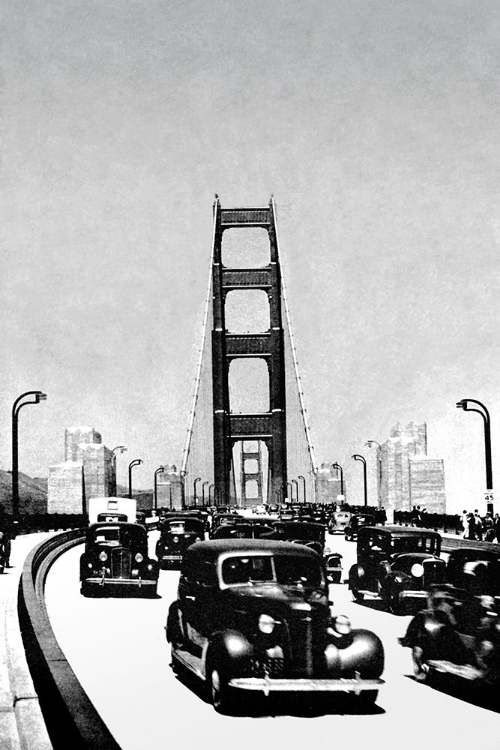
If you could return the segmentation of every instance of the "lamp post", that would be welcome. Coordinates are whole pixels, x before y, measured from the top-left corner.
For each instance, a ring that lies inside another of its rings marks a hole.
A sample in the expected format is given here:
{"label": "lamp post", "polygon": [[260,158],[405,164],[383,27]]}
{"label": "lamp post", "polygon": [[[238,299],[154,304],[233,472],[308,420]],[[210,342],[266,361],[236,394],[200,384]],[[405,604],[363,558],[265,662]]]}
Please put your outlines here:
{"label": "lamp post", "polygon": [[289,497],[292,502],[293,500],[293,492],[291,482],[287,482],[287,497]]}
{"label": "lamp post", "polygon": [[214,497],[215,495],[215,486],[214,484],[210,484],[209,487],[209,503],[212,505],[216,504],[215,503]]}
{"label": "lamp post", "polygon": [[[295,485],[296,492],[296,496],[295,499],[298,503],[299,499],[298,492],[298,482],[296,479],[292,479],[291,482],[292,485]],[[292,500],[293,498],[293,491],[292,493]]]}
{"label": "lamp post", "polygon": [[186,477],[187,473],[184,469],[180,469],[180,480],[181,502],[181,508],[184,510],[186,506],[185,497],[186,499]]}
{"label": "lamp post", "polygon": [[373,445],[377,446],[378,475],[378,483],[377,481],[378,489],[378,505],[380,508],[382,504],[381,501],[382,477],[382,463],[381,454],[382,448],[381,444],[374,440],[367,440],[366,445],[371,449]]}
{"label": "lamp post", "polygon": [[298,475],[298,479],[301,479],[303,482],[303,502],[306,503],[306,493],[307,495],[306,481],[305,477],[302,475]]}
{"label": "lamp post", "polygon": [[157,511],[157,477],[159,473],[164,473],[165,469],[165,467],[164,466],[160,466],[155,470],[154,475],[154,510]]}
{"label": "lamp post", "polygon": [[367,477],[366,460],[362,455],[358,454],[353,454],[352,457],[355,460],[361,461],[363,464],[364,487],[364,502],[365,508],[367,505]]}
{"label": "lamp post", "polygon": [[196,507],[197,503],[197,486],[196,486],[198,481],[202,481],[202,479],[201,477],[197,477],[194,481],[193,488],[193,496],[194,504]]}
{"label": "lamp post", "polygon": [[119,445],[112,449],[111,454],[112,452],[112,464],[115,474],[115,478],[114,482],[115,486],[114,493],[117,494],[117,466],[116,455],[117,451],[123,453],[128,450],[125,446]]}
{"label": "lamp post", "polygon": [[[486,476],[486,490],[487,512],[493,514],[493,483],[492,466],[491,447],[490,416],[488,410],[484,404],[474,399],[464,399],[456,403],[456,407],[468,411],[473,411],[479,413],[483,417],[484,427],[485,460]],[[469,403],[477,405],[480,409],[469,406]]]}
{"label": "lamp post", "polygon": [[210,485],[210,482],[207,480],[203,482],[202,487],[202,505],[204,508],[206,504],[205,501],[205,487],[206,485]]}
{"label": "lamp post", "polygon": [[128,496],[131,500],[132,498],[132,468],[137,465],[143,463],[142,459],[136,459],[129,463],[128,472],[128,481],[129,485],[128,492]]}
{"label": "lamp post", "polygon": [[344,496],[344,485],[343,472],[343,468],[336,462],[332,464],[332,468],[336,468],[338,472],[340,472],[341,491],[341,495]]}
{"label": "lamp post", "polygon": [[[12,512],[13,522],[18,522],[19,514],[19,482],[18,459],[18,417],[20,409],[24,406],[31,404],[38,404],[39,402],[47,399],[47,395],[40,391],[28,391],[19,396],[15,401],[12,408]],[[23,401],[27,396],[33,396],[33,400]]]}

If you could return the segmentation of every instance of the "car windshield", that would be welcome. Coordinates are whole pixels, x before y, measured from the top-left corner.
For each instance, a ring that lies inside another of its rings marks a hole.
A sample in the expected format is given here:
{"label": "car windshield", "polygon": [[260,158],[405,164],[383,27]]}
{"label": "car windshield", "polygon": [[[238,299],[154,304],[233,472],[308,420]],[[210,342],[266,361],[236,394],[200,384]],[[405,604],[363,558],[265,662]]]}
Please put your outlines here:
{"label": "car windshield", "polygon": [[418,536],[405,536],[401,537],[394,537],[392,541],[392,552],[425,552],[433,554],[437,553],[439,539],[434,537]]}
{"label": "car windshield", "polygon": [[297,584],[317,587],[323,585],[323,577],[321,568],[315,560],[301,557],[294,557],[290,555],[275,555],[274,557],[268,556],[229,557],[224,560],[222,566],[222,574],[223,582],[227,585],[233,585],[245,583],[264,582],[274,582],[285,585]]}
{"label": "car windshield", "polygon": [[120,534],[118,528],[110,528],[97,531],[95,535],[95,543],[105,543],[114,546],[120,545]]}

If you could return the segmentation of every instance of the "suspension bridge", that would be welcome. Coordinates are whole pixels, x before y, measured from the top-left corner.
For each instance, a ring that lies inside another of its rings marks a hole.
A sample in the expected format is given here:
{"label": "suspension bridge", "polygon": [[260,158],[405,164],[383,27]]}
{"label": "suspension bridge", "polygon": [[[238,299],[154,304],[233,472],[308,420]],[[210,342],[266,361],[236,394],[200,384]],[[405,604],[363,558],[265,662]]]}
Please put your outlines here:
{"label": "suspension bridge", "polygon": [[291,500],[306,501],[314,498],[316,463],[307,418],[280,255],[275,204],[272,197],[267,207],[239,208],[223,208],[217,195],[213,207],[213,228],[211,258],[194,391],[181,469],[184,505],[196,505],[201,495],[215,505],[228,503],[247,506]]}

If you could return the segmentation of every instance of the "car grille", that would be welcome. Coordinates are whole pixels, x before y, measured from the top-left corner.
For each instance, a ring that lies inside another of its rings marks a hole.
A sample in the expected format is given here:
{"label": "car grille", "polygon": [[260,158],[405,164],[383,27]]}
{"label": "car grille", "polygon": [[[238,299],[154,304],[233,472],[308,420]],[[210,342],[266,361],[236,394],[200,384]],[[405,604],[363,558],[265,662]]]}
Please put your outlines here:
{"label": "car grille", "polygon": [[122,548],[112,550],[111,561],[111,576],[117,578],[130,578],[131,572],[131,553],[129,550]]}
{"label": "car grille", "polygon": [[433,584],[443,582],[445,577],[445,564],[443,560],[436,560],[431,559],[423,561],[423,567],[424,571],[423,580],[423,585],[426,589]]}
{"label": "car grille", "polygon": [[285,660],[282,658],[274,658],[266,657],[262,659],[251,659],[251,668],[252,676],[259,677],[263,677],[266,675],[277,678],[284,676],[285,664]]}

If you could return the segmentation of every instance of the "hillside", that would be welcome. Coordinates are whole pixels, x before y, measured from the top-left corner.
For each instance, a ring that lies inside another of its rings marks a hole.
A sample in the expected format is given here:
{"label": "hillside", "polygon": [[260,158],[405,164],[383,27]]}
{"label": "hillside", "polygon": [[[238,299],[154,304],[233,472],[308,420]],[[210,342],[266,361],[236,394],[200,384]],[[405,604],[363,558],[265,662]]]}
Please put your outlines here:
{"label": "hillside", "polygon": [[[43,478],[33,478],[19,471],[19,492],[20,510],[21,514],[26,513],[30,513],[45,512],[47,503],[47,479]],[[0,504],[9,512],[11,511],[12,489],[12,476],[11,471],[0,470]]]}
{"label": "hillside", "polygon": [[[45,513],[47,510],[47,492],[48,480],[45,478],[33,478],[19,471],[19,509],[21,514],[28,513]],[[7,512],[11,512],[12,488],[12,478],[11,471],[0,470],[0,504],[4,507]],[[139,490],[133,493],[137,500],[137,508],[146,509],[152,508],[153,502],[153,490]],[[127,487],[117,486],[117,496],[126,496],[128,491]]]}

